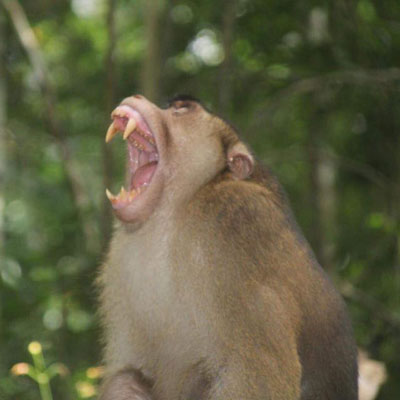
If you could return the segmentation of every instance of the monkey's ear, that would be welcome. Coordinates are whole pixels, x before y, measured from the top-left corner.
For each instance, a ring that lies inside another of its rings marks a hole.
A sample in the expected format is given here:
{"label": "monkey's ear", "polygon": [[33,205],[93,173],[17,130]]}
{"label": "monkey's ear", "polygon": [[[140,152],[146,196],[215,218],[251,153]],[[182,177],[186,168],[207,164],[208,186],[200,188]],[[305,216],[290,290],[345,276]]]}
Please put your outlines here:
{"label": "monkey's ear", "polygon": [[230,170],[233,174],[235,178],[240,180],[248,178],[251,174],[253,170],[254,166],[254,159],[252,155],[245,145],[241,142],[239,142],[234,145],[228,149],[227,156],[228,166]]}

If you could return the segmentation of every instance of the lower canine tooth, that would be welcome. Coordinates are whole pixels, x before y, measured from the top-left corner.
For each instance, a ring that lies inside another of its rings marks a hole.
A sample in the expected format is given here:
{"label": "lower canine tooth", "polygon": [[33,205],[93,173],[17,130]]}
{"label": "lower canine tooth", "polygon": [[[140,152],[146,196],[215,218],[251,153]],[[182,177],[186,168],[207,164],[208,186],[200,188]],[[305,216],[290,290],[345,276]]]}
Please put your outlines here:
{"label": "lower canine tooth", "polygon": [[107,144],[110,140],[111,141],[118,131],[115,127],[114,124],[114,120],[109,127],[107,131],[105,140]]}
{"label": "lower canine tooth", "polygon": [[136,128],[136,122],[134,118],[130,118],[128,122],[123,135],[123,138],[125,141]]}

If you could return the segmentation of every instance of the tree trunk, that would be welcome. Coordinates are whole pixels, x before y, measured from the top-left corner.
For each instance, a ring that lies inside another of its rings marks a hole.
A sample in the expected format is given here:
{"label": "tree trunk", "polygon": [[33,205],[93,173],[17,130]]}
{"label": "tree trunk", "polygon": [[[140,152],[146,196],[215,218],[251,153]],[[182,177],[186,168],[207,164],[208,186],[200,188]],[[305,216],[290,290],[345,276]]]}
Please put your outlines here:
{"label": "tree trunk", "polygon": [[[7,161],[6,157],[7,153],[6,129],[7,117],[7,86],[5,62],[6,47],[8,42],[6,36],[6,20],[4,14],[0,12],[0,262],[4,262],[5,256],[5,194],[5,187],[7,172]],[[0,294],[0,324],[4,326],[5,321],[3,321],[3,300]],[[4,330],[0,330],[0,344],[3,344]]]}
{"label": "tree trunk", "polygon": [[328,272],[333,273],[335,256],[335,241],[334,243],[336,225],[335,221],[336,203],[335,178],[336,172],[336,166],[334,160],[327,151],[323,149],[321,142],[321,137],[323,137],[322,125],[323,113],[320,111],[313,115],[314,122],[311,125],[309,134],[307,147],[310,170],[310,205],[312,212],[311,220],[312,226],[312,236],[311,240],[316,253],[317,258],[321,264]]}
{"label": "tree trunk", "polygon": [[396,154],[395,165],[395,169],[397,178],[395,182],[394,193],[395,220],[396,228],[396,233],[395,231],[396,239],[396,244],[395,265],[395,269],[397,277],[397,282],[396,280],[397,288],[397,306],[400,307],[400,141],[397,136]]}
{"label": "tree trunk", "polygon": [[[116,79],[115,74],[115,62],[114,62],[116,42],[115,25],[115,14],[116,0],[108,0],[107,24],[108,38],[108,48],[105,62],[107,74],[106,92],[105,94],[106,102],[105,106],[106,110],[105,114],[107,117],[115,106],[116,97],[115,92],[115,83]],[[103,243],[102,244],[102,250],[105,251],[111,237],[112,221],[112,210],[109,201],[103,192],[103,199],[102,222],[101,226]],[[112,152],[109,146],[103,141],[102,147],[103,165],[103,174],[104,190],[111,187],[113,166]]]}
{"label": "tree trunk", "polygon": [[[162,11],[162,16],[160,26],[162,33],[160,40],[161,40],[160,57],[160,77],[165,77],[167,73],[165,66],[165,62],[171,54],[173,54],[175,47],[175,36],[176,34],[175,29],[176,25],[171,17],[171,11],[174,6],[177,3],[176,0],[164,0],[164,5]],[[170,97],[173,93],[168,93],[169,89],[168,88],[170,83],[168,79],[162,79],[160,78],[158,86],[159,88],[159,100],[165,101],[164,96],[166,92]]]}
{"label": "tree trunk", "polygon": [[230,116],[232,109],[233,82],[232,65],[232,47],[234,39],[234,29],[236,14],[236,0],[225,0],[224,3],[222,17],[222,41],[224,53],[224,60],[220,68],[219,91],[219,100],[218,98],[219,110],[225,115]]}
{"label": "tree trunk", "polygon": [[141,88],[144,95],[150,100],[157,103],[160,99],[161,52],[159,44],[161,40],[161,30],[160,23],[161,17],[165,4],[165,0],[143,0],[143,6],[145,29],[145,36],[147,40],[147,47],[142,69],[142,81]]}
{"label": "tree trunk", "polygon": [[7,111],[7,93],[6,70],[5,66],[6,40],[6,23],[4,14],[0,12],[0,255],[2,255],[4,250],[4,241],[5,237],[4,230],[4,220],[5,198],[5,185],[7,161],[6,158],[7,154],[6,147],[6,133]]}
{"label": "tree trunk", "polygon": [[389,158],[392,169],[390,176],[391,183],[387,186],[387,197],[389,201],[387,214],[389,219],[393,222],[393,230],[394,252],[393,257],[395,293],[395,299],[398,307],[400,304],[400,138],[397,129],[396,121],[398,120],[397,113],[398,114],[396,101],[391,101],[385,108],[386,115],[382,115],[382,129],[386,132],[392,132],[391,136],[387,140],[386,147],[388,150],[386,154]]}
{"label": "tree trunk", "polygon": [[336,174],[336,166],[333,159],[327,151],[321,151],[318,158],[319,162],[317,171],[318,187],[319,194],[318,197],[318,207],[320,224],[322,231],[322,238],[320,250],[321,261],[326,269],[332,274],[334,274],[336,247],[335,243],[336,229],[336,192],[335,188]]}

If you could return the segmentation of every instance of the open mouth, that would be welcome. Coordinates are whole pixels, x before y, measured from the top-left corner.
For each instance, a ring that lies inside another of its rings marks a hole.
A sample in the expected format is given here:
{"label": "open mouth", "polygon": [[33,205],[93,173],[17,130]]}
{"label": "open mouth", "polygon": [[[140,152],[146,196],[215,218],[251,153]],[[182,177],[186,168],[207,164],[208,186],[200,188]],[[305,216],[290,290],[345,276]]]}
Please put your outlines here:
{"label": "open mouth", "polygon": [[114,195],[107,188],[106,193],[114,209],[118,209],[123,208],[129,205],[148,188],[151,182],[158,165],[159,155],[154,134],[153,134],[142,115],[136,110],[127,105],[120,105],[111,114],[113,121],[108,129],[105,139],[106,143],[110,142],[118,132],[122,133],[128,149],[128,176],[127,189],[123,185],[118,195]]}

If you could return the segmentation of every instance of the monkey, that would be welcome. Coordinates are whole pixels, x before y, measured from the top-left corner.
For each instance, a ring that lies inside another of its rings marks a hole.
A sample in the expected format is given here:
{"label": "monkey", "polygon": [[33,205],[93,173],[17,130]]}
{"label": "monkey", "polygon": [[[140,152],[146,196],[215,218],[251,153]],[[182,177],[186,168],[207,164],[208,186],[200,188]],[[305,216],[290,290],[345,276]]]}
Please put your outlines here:
{"label": "monkey", "polygon": [[112,122],[106,134],[107,143],[120,132],[127,145],[127,169],[125,183],[117,196],[106,190],[117,221],[108,253],[98,275],[99,307],[104,334],[105,381],[99,395],[101,400],[354,400],[358,398],[356,349],[351,325],[344,302],[319,264],[296,222],[284,190],[271,170],[260,163],[232,126],[193,98],[186,96],[177,97],[165,108],[160,108],[141,95],[135,95],[125,99],[111,114]]}

